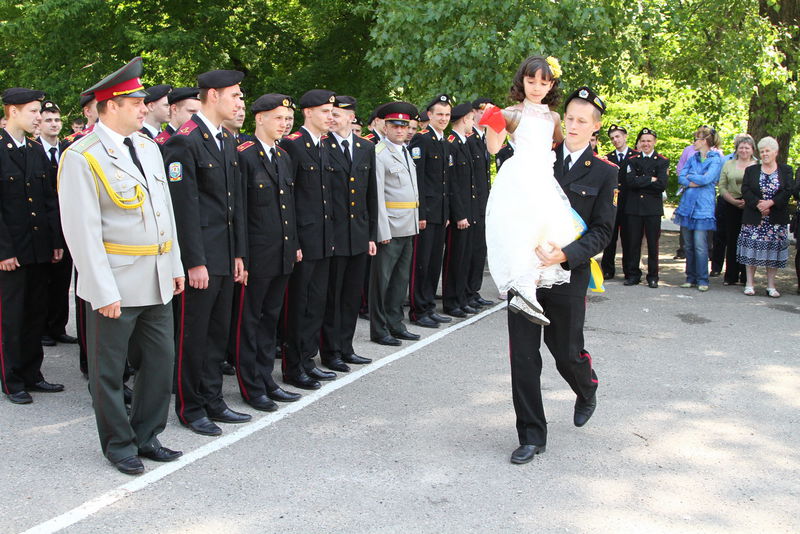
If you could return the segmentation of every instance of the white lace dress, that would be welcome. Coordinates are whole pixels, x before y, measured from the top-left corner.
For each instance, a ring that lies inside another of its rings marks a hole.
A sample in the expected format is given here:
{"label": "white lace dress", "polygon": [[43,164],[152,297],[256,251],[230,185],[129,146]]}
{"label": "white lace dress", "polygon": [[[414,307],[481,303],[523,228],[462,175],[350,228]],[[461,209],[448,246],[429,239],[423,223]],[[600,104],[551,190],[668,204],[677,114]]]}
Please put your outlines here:
{"label": "white lace dress", "polygon": [[500,292],[512,289],[535,300],[535,289],[569,282],[571,274],[559,265],[542,268],[535,250],[539,244],[546,248],[551,241],[563,247],[577,238],[570,204],[553,174],[555,155],[552,149],[554,122],[548,106],[526,103],[523,108],[521,121],[512,137],[515,144],[515,154],[503,164],[495,179],[488,200],[486,219],[486,235],[488,263],[492,276]]}

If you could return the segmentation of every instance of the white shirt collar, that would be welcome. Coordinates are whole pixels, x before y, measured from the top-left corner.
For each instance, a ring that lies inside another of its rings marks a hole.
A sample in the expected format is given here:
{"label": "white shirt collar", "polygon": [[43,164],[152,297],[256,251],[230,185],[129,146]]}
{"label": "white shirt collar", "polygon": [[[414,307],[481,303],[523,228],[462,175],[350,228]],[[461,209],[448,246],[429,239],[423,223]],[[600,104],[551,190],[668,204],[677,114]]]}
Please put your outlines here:
{"label": "white shirt collar", "polygon": [[319,145],[320,139],[321,138],[316,136],[304,125],[300,127],[303,128],[311,137],[314,144],[315,145]]}
{"label": "white shirt collar", "polygon": [[563,145],[563,156],[565,160],[569,154],[571,162],[570,167],[575,164],[583,153],[590,145],[590,142],[580,149],[574,152],[570,152],[567,146],[566,141]]}
{"label": "white shirt collar", "polygon": [[271,162],[271,154],[270,150],[274,148],[276,148],[274,144],[271,146],[259,138],[257,138],[262,147],[263,147],[268,158]]}
{"label": "white shirt collar", "polygon": [[648,154],[644,154],[646,153],[642,152],[642,156],[645,157],[649,158],[654,156],[655,152],[654,151]]}
{"label": "white shirt collar", "polygon": [[348,137],[341,137],[337,132],[333,131],[332,133],[339,145],[341,145],[343,141],[347,141],[348,145],[348,149],[352,157],[353,147],[353,136],[352,132]]}
{"label": "white shirt collar", "polygon": [[216,135],[221,132],[221,127],[213,124],[202,112],[203,111],[198,111],[197,115],[210,131],[212,136],[213,136],[217,142]]}
{"label": "white shirt collar", "polygon": [[154,137],[158,136],[160,134],[160,130],[154,127],[146,122],[143,122],[143,127]]}
{"label": "white shirt collar", "polygon": [[58,158],[60,154],[60,151],[58,146],[58,142],[54,145],[52,145],[48,142],[42,137],[40,135],[39,140],[40,140],[45,152],[49,159],[50,153],[50,148],[56,148],[56,158]]}
{"label": "white shirt collar", "polygon": [[100,120],[97,121],[95,128],[100,128],[104,133],[110,137],[112,141],[117,147],[121,152],[129,157],[129,151],[128,147],[123,143],[126,137],[113,130],[107,126]]}
{"label": "white shirt collar", "polygon": [[462,143],[466,143],[466,136],[460,133],[455,130],[453,130],[452,133],[457,136],[461,141]]}
{"label": "white shirt collar", "polygon": [[402,154],[402,152],[405,147],[404,145],[399,145],[394,143],[390,141],[388,137],[386,137],[381,140],[388,145],[394,146],[397,152]]}
{"label": "white shirt collar", "polygon": [[8,135],[13,141],[16,146],[16,148],[20,148],[26,146],[27,142],[27,141],[24,135],[21,143],[12,135],[6,130],[5,130]]}
{"label": "white shirt collar", "polygon": [[434,135],[438,141],[442,141],[444,134],[444,132],[439,132],[436,128],[429,124],[429,128],[433,131]]}

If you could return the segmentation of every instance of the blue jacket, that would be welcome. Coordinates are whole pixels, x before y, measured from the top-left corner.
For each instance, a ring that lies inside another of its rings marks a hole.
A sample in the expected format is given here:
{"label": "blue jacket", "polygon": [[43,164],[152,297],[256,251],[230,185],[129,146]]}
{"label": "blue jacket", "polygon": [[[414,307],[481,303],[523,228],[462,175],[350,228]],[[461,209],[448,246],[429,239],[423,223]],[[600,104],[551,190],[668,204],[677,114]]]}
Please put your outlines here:
{"label": "blue jacket", "polygon": [[[699,152],[693,155],[682,169],[678,178],[679,184],[685,187],[678,207],[675,212],[679,216],[694,219],[713,219],[715,215],[715,186],[718,181],[723,163],[722,157],[715,151],[708,151],[705,160],[701,161],[701,156]],[[689,187],[690,182],[698,185],[700,187]]]}

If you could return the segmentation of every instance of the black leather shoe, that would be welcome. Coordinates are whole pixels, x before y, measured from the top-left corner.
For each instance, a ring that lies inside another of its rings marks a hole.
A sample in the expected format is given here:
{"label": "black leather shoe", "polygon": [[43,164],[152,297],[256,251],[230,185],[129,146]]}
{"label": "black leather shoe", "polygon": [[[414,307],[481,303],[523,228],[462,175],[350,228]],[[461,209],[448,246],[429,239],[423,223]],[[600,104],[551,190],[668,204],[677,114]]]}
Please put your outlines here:
{"label": "black leather shoe", "polygon": [[603,276],[604,280],[610,280],[614,278],[614,273],[613,273],[605,272],[607,273],[603,273]]}
{"label": "black leather shoe", "polygon": [[225,408],[224,410],[218,413],[209,413],[209,418],[211,421],[235,424],[248,422],[252,419],[251,415],[234,411],[229,408]]}
{"label": "black leather shoe", "polygon": [[370,340],[380,345],[393,346],[398,346],[402,345],[401,341],[390,335],[388,335],[381,338],[373,338]]}
{"label": "black leather shoe", "polygon": [[395,338],[405,340],[411,340],[413,341],[418,340],[422,337],[418,334],[412,333],[407,330],[402,330],[404,331],[392,332],[391,335]]}
{"label": "black leather shoe", "polygon": [[369,321],[369,317],[368,313],[362,313],[360,312],[358,316],[361,319]]}
{"label": "black leather shoe", "polygon": [[41,337],[41,345],[49,347],[56,346],[56,341],[53,337],[45,335]]}
{"label": "black leather shoe", "polygon": [[429,315],[430,318],[439,323],[448,323],[452,322],[452,318],[441,315],[434,312]]}
{"label": "black leather shoe", "polygon": [[56,342],[64,344],[78,344],[78,338],[76,337],[65,334],[60,334],[62,335],[55,336],[54,339]]}
{"label": "black leather shoe", "polygon": [[245,402],[255,409],[259,411],[270,412],[275,412],[278,408],[277,404],[265,395],[263,395],[246,401]]}
{"label": "black leather shoe", "polygon": [[445,310],[445,313],[453,317],[459,318],[463,318],[467,316],[467,314],[460,308],[456,308],[449,310]]}
{"label": "black leather shoe", "polygon": [[473,307],[469,305],[466,305],[461,308],[464,313],[472,315],[479,313],[479,311]]}
{"label": "black leather shoe", "polygon": [[26,386],[26,390],[31,391],[43,392],[48,393],[60,392],[64,391],[64,386],[61,384],[53,384],[43,380],[34,384]]}
{"label": "black leather shoe", "polygon": [[596,407],[596,394],[590,399],[585,401],[578,398],[576,401],[574,409],[574,425],[577,427],[582,427],[590,419],[594,412]]}
{"label": "black leather shoe", "polygon": [[631,278],[626,278],[624,282],[623,283],[624,286],[629,286],[638,285],[640,282],[640,280]]}
{"label": "black leather shoe", "polygon": [[330,370],[345,373],[349,372],[352,369],[339,357],[329,359],[322,359],[322,364]]}
{"label": "black leather shoe", "polygon": [[345,355],[341,358],[347,363],[361,365],[372,363],[372,359],[362,357],[356,354],[348,354],[350,355]]}
{"label": "black leather shoe", "polygon": [[479,296],[474,300],[481,306],[490,306],[496,303],[493,302],[495,301],[488,300],[484,298]]}
{"label": "black leather shoe", "polygon": [[431,318],[427,316],[422,316],[413,322],[415,325],[426,328],[439,328],[439,323]]}
{"label": "black leather shoe", "polygon": [[203,417],[187,424],[182,423],[182,425],[187,427],[195,433],[208,436],[218,436],[222,434],[222,430],[207,417]]}
{"label": "black leather shoe", "polygon": [[325,371],[316,367],[315,367],[305,373],[311,378],[320,381],[328,381],[335,380],[337,376],[334,372]]}
{"label": "black leather shoe", "polygon": [[709,272],[709,276],[712,277],[719,277],[721,273],[721,271],[713,271],[713,270]]}
{"label": "black leather shoe", "polygon": [[129,475],[136,475],[141,474],[144,470],[144,466],[141,461],[137,456],[131,456],[114,463],[114,466],[122,473]]}
{"label": "black leather shoe", "polygon": [[24,391],[20,391],[6,395],[9,400],[10,401],[15,404],[29,404],[33,402],[33,398],[31,396],[28,392],[23,390]]}
{"label": "black leather shoe", "polygon": [[318,381],[313,379],[306,374],[302,372],[299,376],[293,377],[285,375],[283,377],[283,381],[288,384],[297,387],[301,389],[309,390],[313,390],[320,389],[321,385]]}
{"label": "black leather shoe", "polygon": [[648,287],[651,288],[658,288],[659,286],[658,281],[656,280],[649,280],[648,283]]}
{"label": "black leather shoe", "polygon": [[520,445],[517,449],[513,451],[510,460],[514,464],[524,464],[530,462],[534,457],[534,456],[545,452],[546,448],[544,445],[540,446],[536,445]]}
{"label": "black leather shoe", "polygon": [[294,402],[300,399],[302,396],[301,394],[293,392],[288,392],[279,387],[273,391],[267,392],[267,397],[274,401],[281,402]]}
{"label": "black leather shoe", "polygon": [[220,364],[220,368],[223,375],[232,376],[236,375],[235,367],[226,361],[224,361]]}
{"label": "black leather shoe", "polygon": [[132,402],[133,394],[133,390],[129,387],[127,385],[123,385],[123,389],[124,403],[129,406]]}
{"label": "black leather shoe", "polygon": [[175,451],[162,446],[149,451],[139,451],[137,455],[158,462],[170,462],[176,460],[184,454],[180,451]]}

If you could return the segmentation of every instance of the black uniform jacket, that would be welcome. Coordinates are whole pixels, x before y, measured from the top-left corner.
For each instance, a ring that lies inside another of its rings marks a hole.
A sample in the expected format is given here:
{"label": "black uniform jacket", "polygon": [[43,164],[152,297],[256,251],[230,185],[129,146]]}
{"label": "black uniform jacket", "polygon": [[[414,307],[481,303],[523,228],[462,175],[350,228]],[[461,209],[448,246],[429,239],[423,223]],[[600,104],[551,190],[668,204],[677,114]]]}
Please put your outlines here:
{"label": "black uniform jacket", "polygon": [[[742,216],[742,224],[759,225],[763,219],[757,207],[758,201],[764,198],[759,184],[762,165],[756,164],[745,169],[742,185],[742,198],[746,201]],[[795,186],[792,167],[784,164],[778,164],[779,189],[773,197],[774,204],[770,210],[769,219],[771,224],[784,225],[789,223],[789,215],[788,202],[791,196],[795,191]]]}
{"label": "black uniform jacket", "polygon": [[[41,138],[37,138],[35,146],[39,148],[44,155],[47,162],[47,168],[48,174],[53,190],[57,192],[58,160],[54,166],[50,161],[50,154],[45,151],[45,147],[41,143]],[[60,140],[58,143],[57,161],[63,153],[68,147],[71,144],[65,140]]]}
{"label": "black uniform jacket", "polygon": [[428,128],[414,135],[410,143],[410,154],[416,165],[418,192],[420,200],[419,218],[430,223],[443,225],[448,220],[449,208],[449,144],[444,137],[439,142],[434,131]]}
{"label": "black uniform jacket", "polygon": [[205,265],[210,275],[231,275],[233,271],[233,258],[246,256],[246,228],[244,198],[244,190],[238,165],[238,159],[232,134],[223,128],[224,152],[219,150],[216,140],[199,116],[195,115],[163,144],[163,153],[176,220],[183,265],[185,269]]}
{"label": "black uniform jacket", "polygon": [[502,146],[495,156],[496,166],[497,170],[499,171],[503,163],[508,159],[514,155],[514,147],[507,143]]}
{"label": "black uniform jacket", "polygon": [[[635,154],[627,159],[627,170],[625,188],[624,214],[642,216],[663,216],[662,192],[667,188],[669,159],[662,155],[655,152],[649,158],[640,153]],[[652,182],[652,177],[657,177],[656,181]]]}
{"label": "black uniform jacket", "polygon": [[332,218],[333,208],[328,174],[321,172],[327,156],[327,151],[322,147],[316,147],[310,134],[304,127],[296,132],[282,139],[280,145],[290,155],[295,186],[294,191],[299,243],[302,250],[304,260],[319,260],[333,255],[334,246]]}
{"label": "black uniform jacket", "polygon": [[584,221],[588,228],[581,238],[569,244],[562,249],[568,260],[561,266],[572,271],[570,283],[555,286],[550,290],[554,293],[572,295],[585,295],[588,286],[590,273],[589,260],[602,251],[608,245],[616,215],[615,192],[617,184],[618,170],[616,165],[596,155],[589,145],[565,176],[563,170],[563,152],[562,143],[555,147],[556,159],[554,166],[554,175],[568,198],[572,207]]}
{"label": "black uniform jacket", "polygon": [[20,264],[49,263],[53,255],[53,250],[64,246],[60,230],[60,220],[55,189],[52,185],[49,170],[50,165],[40,145],[34,140],[26,139],[24,148],[19,149],[10,135],[4,129],[0,132],[0,261],[15,257]]}
{"label": "black uniform jacket", "polygon": [[469,147],[473,164],[473,203],[472,218],[471,222],[476,222],[485,219],[486,209],[490,187],[490,156],[485,141],[478,130],[473,130],[472,135],[467,137],[467,146]]}
{"label": "black uniform jacket", "polygon": [[448,138],[451,163],[449,170],[450,184],[450,219],[452,223],[465,219],[472,221],[473,179],[472,159],[469,149],[457,134],[451,134]]}
{"label": "black uniform jacket", "polygon": [[290,157],[282,148],[276,147],[275,162],[271,161],[262,144],[257,140],[245,141],[238,146],[239,162],[243,181],[246,185],[247,251],[247,269],[250,277],[273,277],[291,273],[296,259],[296,252],[299,248],[297,237],[293,191],[294,185]]}
{"label": "black uniform jacket", "polygon": [[619,159],[616,150],[609,152],[606,156],[607,159],[618,167],[618,176],[617,187],[619,191],[620,208],[624,209],[627,169],[627,164],[631,157],[639,153],[638,151],[628,148],[625,158],[621,161]]}
{"label": "black uniform jacket", "polygon": [[377,190],[375,168],[375,145],[363,138],[354,135],[348,140],[352,145],[352,165],[349,166],[341,147],[333,135],[329,135],[321,141],[326,152],[324,171],[331,189],[334,249],[334,256],[352,256],[368,252],[369,241],[375,241],[377,236]]}

